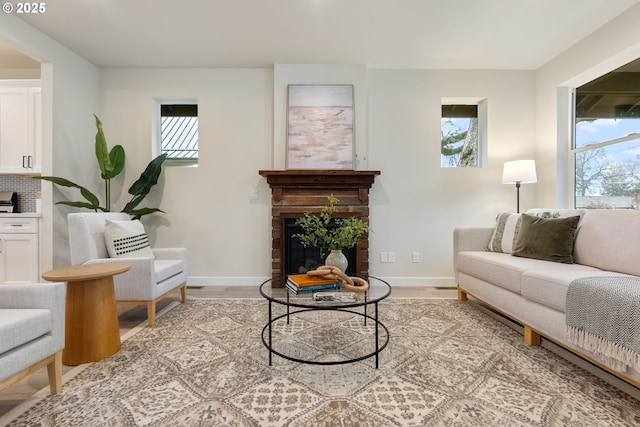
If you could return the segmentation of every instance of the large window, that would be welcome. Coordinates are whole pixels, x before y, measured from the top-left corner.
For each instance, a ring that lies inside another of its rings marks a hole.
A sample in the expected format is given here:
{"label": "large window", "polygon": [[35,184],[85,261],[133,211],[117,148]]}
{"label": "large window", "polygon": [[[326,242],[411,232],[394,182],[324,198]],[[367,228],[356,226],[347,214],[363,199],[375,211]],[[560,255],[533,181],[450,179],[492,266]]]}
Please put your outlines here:
{"label": "large window", "polygon": [[471,102],[460,99],[443,99],[441,109],[441,167],[480,167],[485,165],[484,157],[486,136],[486,101]]}
{"label": "large window", "polygon": [[575,116],[573,154],[575,173],[575,206],[579,208],[603,208],[638,209],[640,190],[640,60],[628,65],[577,88],[574,93],[574,108]]}

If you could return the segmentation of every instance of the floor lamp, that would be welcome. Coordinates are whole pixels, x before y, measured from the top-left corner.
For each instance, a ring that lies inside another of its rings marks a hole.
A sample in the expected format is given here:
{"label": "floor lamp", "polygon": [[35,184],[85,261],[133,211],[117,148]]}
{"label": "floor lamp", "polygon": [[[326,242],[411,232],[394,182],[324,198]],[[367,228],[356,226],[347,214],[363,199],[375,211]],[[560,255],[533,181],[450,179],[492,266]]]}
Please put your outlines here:
{"label": "floor lamp", "polygon": [[519,194],[520,190],[520,185],[526,183],[533,183],[537,182],[537,178],[534,160],[517,160],[515,161],[509,161],[504,163],[502,182],[504,184],[515,184],[517,195],[517,213],[519,213],[519,204],[520,198]]}

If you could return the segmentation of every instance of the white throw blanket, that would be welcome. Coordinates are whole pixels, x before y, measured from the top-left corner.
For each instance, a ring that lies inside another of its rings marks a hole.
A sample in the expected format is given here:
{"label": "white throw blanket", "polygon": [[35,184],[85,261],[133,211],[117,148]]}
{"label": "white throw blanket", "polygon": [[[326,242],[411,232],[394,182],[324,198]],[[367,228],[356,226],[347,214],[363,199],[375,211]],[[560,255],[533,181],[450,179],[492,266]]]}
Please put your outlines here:
{"label": "white throw blanket", "polygon": [[590,277],[574,280],[569,286],[566,298],[566,338],[571,342],[606,359],[609,367],[624,373],[629,366],[640,372],[640,278],[612,276],[613,277]]}

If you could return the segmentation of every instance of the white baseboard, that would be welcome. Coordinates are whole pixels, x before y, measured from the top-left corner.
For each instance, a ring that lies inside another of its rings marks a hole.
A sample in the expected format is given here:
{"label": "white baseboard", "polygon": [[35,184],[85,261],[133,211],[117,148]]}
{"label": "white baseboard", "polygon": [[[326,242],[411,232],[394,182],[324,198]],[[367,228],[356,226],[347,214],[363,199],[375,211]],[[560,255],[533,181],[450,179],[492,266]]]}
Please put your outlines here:
{"label": "white baseboard", "polygon": [[270,278],[268,277],[193,277],[189,276],[187,280],[187,286],[258,286]]}
{"label": "white baseboard", "polygon": [[[188,286],[258,286],[270,278],[268,277],[189,277],[187,282]],[[425,287],[455,287],[455,282],[453,277],[379,277],[384,280],[392,286]]]}
{"label": "white baseboard", "polygon": [[454,277],[379,277],[387,282],[392,286],[423,287],[456,287]]}

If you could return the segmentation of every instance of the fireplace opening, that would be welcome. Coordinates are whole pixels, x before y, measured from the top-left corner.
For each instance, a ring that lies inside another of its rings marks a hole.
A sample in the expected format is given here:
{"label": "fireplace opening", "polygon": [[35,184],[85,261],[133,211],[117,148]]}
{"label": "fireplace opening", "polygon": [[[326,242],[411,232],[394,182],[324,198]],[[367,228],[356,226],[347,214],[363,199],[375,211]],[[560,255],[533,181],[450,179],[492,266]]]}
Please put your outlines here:
{"label": "fireplace opening", "polygon": [[[286,217],[284,225],[285,254],[284,256],[285,260],[284,264],[285,274],[301,274],[315,269],[324,264],[324,260],[328,254],[326,250],[323,257],[321,257],[319,249],[314,247],[309,246],[305,248],[300,241],[301,240],[294,235],[303,233],[303,229],[295,224],[295,219]],[[342,250],[348,260],[348,265],[346,274],[352,276],[356,274],[356,264],[357,245],[355,247]],[[329,228],[335,227],[335,225],[329,224]]]}

